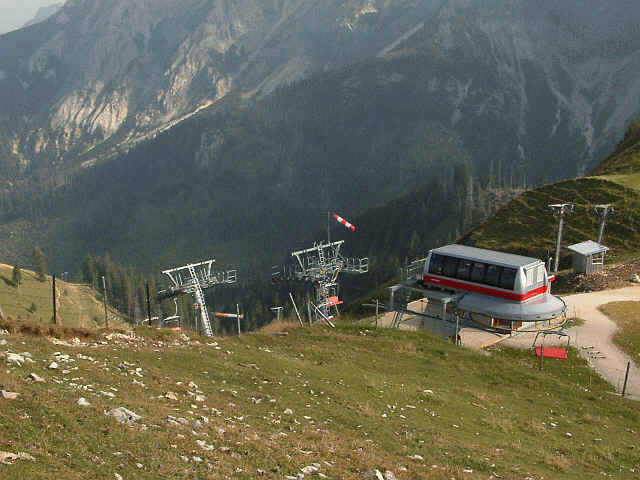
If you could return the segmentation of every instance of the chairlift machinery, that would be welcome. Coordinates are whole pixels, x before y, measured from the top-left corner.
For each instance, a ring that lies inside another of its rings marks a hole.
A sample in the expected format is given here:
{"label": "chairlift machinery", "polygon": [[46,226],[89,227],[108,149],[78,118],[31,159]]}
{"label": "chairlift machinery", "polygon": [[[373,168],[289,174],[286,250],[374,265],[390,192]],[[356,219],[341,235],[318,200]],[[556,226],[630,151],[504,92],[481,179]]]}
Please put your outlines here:
{"label": "chairlift machinery", "polygon": [[170,285],[166,290],[159,291],[157,295],[159,300],[177,297],[183,295],[193,295],[200,317],[200,330],[202,334],[210,337],[214,335],[205,301],[204,291],[219,285],[231,285],[237,282],[237,270],[216,271],[213,269],[214,259],[205,261],[191,264],[162,271],[162,273],[168,277]]}
{"label": "chairlift machinery", "polygon": [[337,306],[343,303],[339,298],[339,285],[338,278],[341,273],[352,274],[363,274],[368,272],[369,264],[368,258],[347,258],[340,253],[344,240],[331,242],[329,241],[316,243],[310,248],[292,252],[291,255],[295,260],[292,265],[286,265],[282,267],[272,267],[272,278],[274,282],[281,279],[292,280],[311,283],[314,288],[314,302],[310,302],[309,310],[313,310],[316,321],[323,321],[332,327],[333,316],[330,311],[332,306],[338,314]]}

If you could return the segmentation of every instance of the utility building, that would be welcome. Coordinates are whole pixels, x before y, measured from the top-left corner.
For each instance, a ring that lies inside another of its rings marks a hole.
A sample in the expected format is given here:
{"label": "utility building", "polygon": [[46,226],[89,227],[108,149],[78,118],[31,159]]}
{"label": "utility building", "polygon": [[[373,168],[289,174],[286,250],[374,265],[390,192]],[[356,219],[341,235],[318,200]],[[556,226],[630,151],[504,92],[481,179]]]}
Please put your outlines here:
{"label": "utility building", "polygon": [[588,274],[601,272],[603,269],[605,255],[609,248],[594,241],[590,240],[569,246],[568,249],[573,252],[573,270],[575,274]]}

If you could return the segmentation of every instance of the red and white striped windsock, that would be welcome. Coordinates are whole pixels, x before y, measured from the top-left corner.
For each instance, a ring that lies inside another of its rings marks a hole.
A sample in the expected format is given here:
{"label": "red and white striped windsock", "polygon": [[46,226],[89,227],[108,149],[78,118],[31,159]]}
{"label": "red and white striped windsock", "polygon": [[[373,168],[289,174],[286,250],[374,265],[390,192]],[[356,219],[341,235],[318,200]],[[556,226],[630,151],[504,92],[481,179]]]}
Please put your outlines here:
{"label": "red and white striped windsock", "polygon": [[336,214],[335,214],[332,216],[336,219],[335,220],[342,224],[347,228],[353,231],[357,230],[356,229],[356,227],[345,219]]}

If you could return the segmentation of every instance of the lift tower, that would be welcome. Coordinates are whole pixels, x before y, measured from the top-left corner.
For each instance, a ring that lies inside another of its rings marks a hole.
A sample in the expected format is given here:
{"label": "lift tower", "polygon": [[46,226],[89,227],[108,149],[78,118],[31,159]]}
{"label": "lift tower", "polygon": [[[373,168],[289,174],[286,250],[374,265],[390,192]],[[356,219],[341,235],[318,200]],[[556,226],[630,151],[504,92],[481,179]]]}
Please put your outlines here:
{"label": "lift tower", "polygon": [[163,274],[167,275],[171,283],[168,289],[157,292],[158,298],[161,300],[187,294],[193,295],[196,304],[200,312],[200,330],[202,334],[209,337],[213,336],[213,332],[207,309],[204,295],[204,291],[218,285],[224,285],[235,284],[237,280],[237,270],[230,270],[218,272],[213,270],[214,259],[192,264],[191,264],[162,271]]}
{"label": "lift tower", "polygon": [[341,303],[338,299],[338,278],[340,273],[355,274],[363,274],[368,272],[368,258],[346,258],[339,252],[345,240],[339,241],[314,243],[313,247],[306,249],[292,252],[291,256],[296,260],[293,267],[286,276],[299,281],[310,282],[314,285],[315,295],[315,304],[311,303],[317,320],[323,320],[331,325],[330,307],[336,307]]}

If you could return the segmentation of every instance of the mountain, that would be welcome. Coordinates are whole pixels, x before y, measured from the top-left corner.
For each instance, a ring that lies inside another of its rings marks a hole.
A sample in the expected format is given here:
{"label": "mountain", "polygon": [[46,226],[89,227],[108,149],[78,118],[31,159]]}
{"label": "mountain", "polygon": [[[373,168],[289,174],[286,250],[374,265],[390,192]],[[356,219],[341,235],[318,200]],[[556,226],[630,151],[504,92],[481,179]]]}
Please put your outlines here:
{"label": "mountain", "polygon": [[[91,165],[98,159],[169,127],[233,92],[250,97],[263,96],[285,84],[368,59],[419,53],[417,60],[432,72],[425,87],[453,105],[446,124],[458,131],[466,127],[460,121],[468,111],[479,125],[491,113],[510,119],[518,135],[499,147],[522,166],[541,162],[561,165],[569,172],[583,172],[595,163],[638,110],[639,33],[636,28],[640,15],[631,0],[577,2],[492,0],[481,4],[467,0],[332,0],[320,3],[312,0],[190,0],[186,1],[72,0],[46,21],[0,37],[0,78],[2,114],[0,126],[10,145],[3,161],[3,172],[30,174],[43,168],[61,184],[78,164]],[[544,145],[562,138],[566,147],[553,159],[541,159]],[[483,139],[488,143],[503,142],[501,137]],[[442,63],[451,69],[443,74]]]}
{"label": "mountain", "polygon": [[[492,0],[481,4],[469,1],[281,1],[147,2],[75,0],[43,23],[0,37],[0,140],[0,171],[7,180],[0,191],[2,254],[8,261],[19,261],[39,243],[55,268],[74,269],[88,250],[148,270],[213,255],[228,263],[249,263],[249,271],[278,260],[290,249],[313,240],[329,209],[354,218],[410,192],[438,181],[445,199],[456,192],[455,169],[464,166],[479,185],[500,192],[575,176],[588,170],[609,151],[638,107],[638,14],[631,2],[515,1]],[[436,208],[432,221],[447,223],[448,208]],[[456,233],[448,226],[446,235],[430,232],[428,242]]]}
{"label": "mountain", "polygon": [[23,28],[39,23],[47,19],[57,12],[63,5],[63,2],[60,2],[38,8],[35,16],[30,20],[24,24]]}

